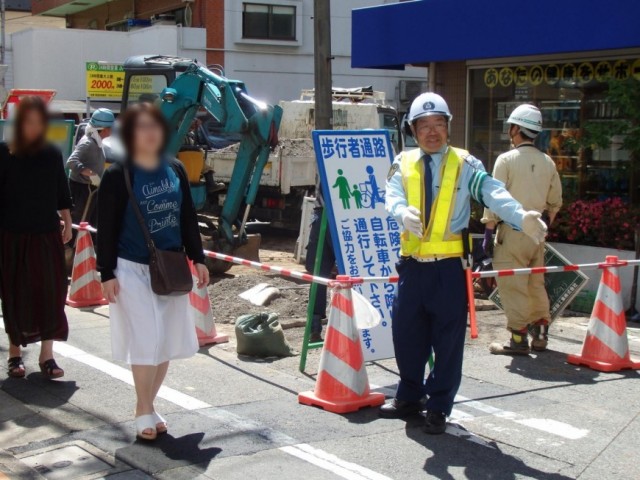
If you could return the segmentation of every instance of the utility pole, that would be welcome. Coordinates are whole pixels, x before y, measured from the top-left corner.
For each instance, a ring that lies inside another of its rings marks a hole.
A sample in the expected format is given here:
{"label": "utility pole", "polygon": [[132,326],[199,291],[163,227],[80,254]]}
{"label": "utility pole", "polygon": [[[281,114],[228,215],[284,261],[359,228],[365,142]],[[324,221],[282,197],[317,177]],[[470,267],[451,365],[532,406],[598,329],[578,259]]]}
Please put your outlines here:
{"label": "utility pole", "polygon": [[332,113],[332,75],[331,64],[332,60],[331,51],[331,31],[330,8],[330,0],[314,0],[314,61],[315,83],[315,129],[322,130],[327,130],[332,129],[333,124]]}
{"label": "utility pole", "polygon": [[[0,0],[0,40],[1,44],[0,51],[0,64],[5,65],[5,52],[6,38],[5,29],[6,23],[5,12],[6,4],[5,0]],[[2,82],[4,85],[4,80]]]}

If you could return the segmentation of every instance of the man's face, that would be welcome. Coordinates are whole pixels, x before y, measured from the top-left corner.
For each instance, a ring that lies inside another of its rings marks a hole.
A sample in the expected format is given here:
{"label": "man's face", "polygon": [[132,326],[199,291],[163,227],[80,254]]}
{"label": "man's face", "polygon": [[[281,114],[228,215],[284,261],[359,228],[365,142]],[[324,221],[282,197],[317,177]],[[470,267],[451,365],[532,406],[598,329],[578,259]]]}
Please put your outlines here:
{"label": "man's face", "polygon": [[446,117],[438,115],[420,117],[411,127],[414,135],[420,148],[427,153],[435,153],[441,150],[447,144],[448,136],[448,126]]}

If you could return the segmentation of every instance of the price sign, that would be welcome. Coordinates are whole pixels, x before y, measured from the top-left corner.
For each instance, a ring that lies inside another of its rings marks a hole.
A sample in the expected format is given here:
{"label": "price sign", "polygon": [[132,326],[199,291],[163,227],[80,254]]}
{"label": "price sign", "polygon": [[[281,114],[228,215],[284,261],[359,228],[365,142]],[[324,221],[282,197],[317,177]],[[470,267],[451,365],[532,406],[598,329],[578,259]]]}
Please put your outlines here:
{"label": "price sign", "polygon": [[125,73],[122,65],[118,64],[97,62],[86,62],[86,82],[87,96],[94,98],[121,100],[123,92]]}

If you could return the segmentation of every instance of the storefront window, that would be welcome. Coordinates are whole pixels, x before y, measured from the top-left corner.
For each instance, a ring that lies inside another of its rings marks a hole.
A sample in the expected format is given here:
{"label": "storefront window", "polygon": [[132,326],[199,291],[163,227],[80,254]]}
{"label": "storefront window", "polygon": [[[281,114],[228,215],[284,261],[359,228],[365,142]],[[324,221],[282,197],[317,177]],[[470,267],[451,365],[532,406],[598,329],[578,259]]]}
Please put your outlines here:
{"label": "storefront window", "polygon": [[618,120],[618,113],[607,100],[607,83],[610,79],[625,80],[633,76],[640,80],[640,59],[628,60],[559,62],[551,64],[542,64],[470,69],[470,89],[469,148],[474,155],[484,160],[488,169],[492,168],[497,156],[510,149],[507,120],[514,108],[523,103],[532,103],[539,107],[543,115],[543,131],[536,140],[537,146],[553,158],[561,175],[566,202],[578,199],[603,199],[611,197],[632,198],[635,187],[631,179],[630,154],[621,147],[623,136],[613,136],[608,149],[592,149],[583,145],[584,125],[589,122],[612,122]]}

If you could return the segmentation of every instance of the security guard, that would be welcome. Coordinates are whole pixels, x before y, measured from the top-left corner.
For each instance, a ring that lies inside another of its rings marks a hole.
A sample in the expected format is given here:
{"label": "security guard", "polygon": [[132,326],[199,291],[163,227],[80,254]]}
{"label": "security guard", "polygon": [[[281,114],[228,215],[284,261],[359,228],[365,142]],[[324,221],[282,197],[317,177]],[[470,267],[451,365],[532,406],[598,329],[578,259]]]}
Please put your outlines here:
{"label": "security guard", "polygon": [[[515,148],[499,156],[494,167],[493,177],[503,182],[512,196],[522,204],[524,208],[540,212],[547,212],[551,224],[562,204],[562,187],[555,163],[550,157],[537,149],[533,142],[542,129],[542,116],[540,110],[533,105],[523,104],[514,109],[508,120],[510,137]],[[491,354],[526,355],[530,353],[527,331],[532,335],[531,348],[537,351],[545,350],[548,342],[547,331],[550,318],[549,301],[545,287],[543,275],[499,277],[497,281],[501,299],[507,318],[507,327],[512,336],[506,344],[494,343],[490,345]],[[508,224],[500,223],[500,216],[486,209],[483,220],[486,225],[484,250],[490,254],[490,240],[495,226],[499,224],[492,266],[497,269],[526,268],[544,266],[544,244],[534,242],[521,232],[515,230]]]}
{"label": "security guard", "polygon": [[[386,187],[386,210],[404,226],[401,241],[401,259],[397,266],[399,277],[398,291],[393,307],[392,333],[400,379],[395,399],[380,408],[380,417],[399,418],[419,413],[423,409],[423,398],[427,395],[425,432],[432,434],[444,433],[446,427],[446,416],[450,414],[461,379],[464,342],[467,322],[467,302],[465,279],[461,258],[463,254],[462,230],[468,227],[471,198],[490,208],[515,229],[522,230],[540,243],[547,230],[538,212],[527,212],[508,193],[501,182],[495,180],[486,173],[481,162],[463,150],[447,146],[449,126],[452,116],[444,99],[435,93],[423,93],[412,103],[408,119],[412,133],[420,148],[398,155],[391,168]],[[432,351],[435,355],[435,365],[425,382],[426,363]]]}

